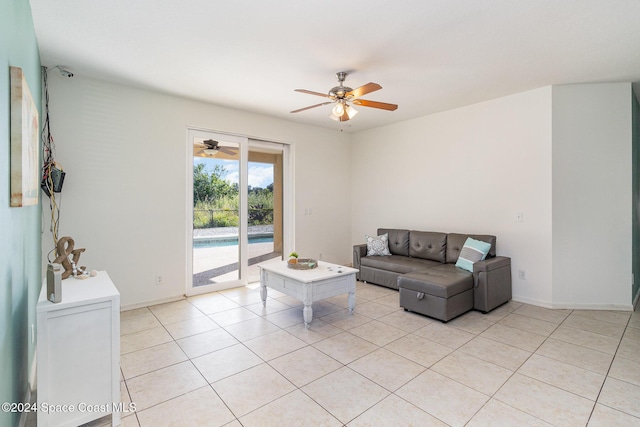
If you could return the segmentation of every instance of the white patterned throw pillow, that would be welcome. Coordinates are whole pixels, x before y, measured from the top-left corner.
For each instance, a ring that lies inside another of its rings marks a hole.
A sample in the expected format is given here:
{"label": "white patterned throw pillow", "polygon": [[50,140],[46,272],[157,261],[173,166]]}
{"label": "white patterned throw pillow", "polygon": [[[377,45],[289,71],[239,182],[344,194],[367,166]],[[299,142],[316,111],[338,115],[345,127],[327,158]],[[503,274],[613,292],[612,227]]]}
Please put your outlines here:
{"label": "white patterned throw pillow", "polygon": [[388,244],[388,234],[384,234],[379,236],[374,237],[366,235],[367,251],[367,256],[380,256],[391,255]]}

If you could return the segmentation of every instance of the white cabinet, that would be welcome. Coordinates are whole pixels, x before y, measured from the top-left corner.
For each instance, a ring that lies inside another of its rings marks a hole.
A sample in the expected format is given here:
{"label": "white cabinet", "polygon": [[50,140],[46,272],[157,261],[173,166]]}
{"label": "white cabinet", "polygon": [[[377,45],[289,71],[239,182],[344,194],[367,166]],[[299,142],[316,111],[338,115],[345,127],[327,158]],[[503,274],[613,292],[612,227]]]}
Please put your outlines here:
{"label": "white cabinet", "polygon": [[100,271],[97,276],[82,280],[71,277],[62,281],[62,302],[54,304],[46,299],[46,278],[42,288],[37,306],[37,372],[38,426],[76,426],[113,413],[112,420],[113,425],[120,425],[120,295],[106,272]]}

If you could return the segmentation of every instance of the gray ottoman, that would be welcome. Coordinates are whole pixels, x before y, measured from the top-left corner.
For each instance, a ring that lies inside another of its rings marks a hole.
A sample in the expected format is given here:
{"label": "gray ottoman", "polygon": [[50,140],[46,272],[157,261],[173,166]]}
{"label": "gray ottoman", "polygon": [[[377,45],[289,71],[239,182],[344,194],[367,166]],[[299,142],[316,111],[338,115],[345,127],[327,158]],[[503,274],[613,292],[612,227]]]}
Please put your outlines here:
{"label": "gray ottoman", "polygon": [[446,322],[474,308],[474,302],[473,275],[452,266],[442,270],[436,268],[418,272],[404,274],[398,277],[398,281],[400,304],[405,310],[416,312]]}

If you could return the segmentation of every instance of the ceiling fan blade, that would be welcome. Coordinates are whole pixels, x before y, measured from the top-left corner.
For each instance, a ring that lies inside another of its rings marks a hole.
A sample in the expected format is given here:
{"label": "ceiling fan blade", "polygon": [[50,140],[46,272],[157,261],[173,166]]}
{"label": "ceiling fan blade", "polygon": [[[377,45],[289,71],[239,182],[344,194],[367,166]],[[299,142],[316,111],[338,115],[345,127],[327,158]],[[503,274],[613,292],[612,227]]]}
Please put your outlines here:
{"label": "ceiling fan blade", "polygon": [[394,111],[399,107],[395,104],[392,104],[380,102],[359,99],[353,101],[353,104],[356,105],[374,108],[382,109],[390,111]]}
{"label": "ceiling fan blade", "polygon": [[382,89],[380,85],[376,83],[370,82],[351,91],[346,94],[347,98],[348,97],[358,98],[366,94]]}
{"label": "ceiling fan blade", "polygon": [[328,101],[330,102],[326,102],[310,106],[295,110],[291,111],[291,113],[295,113],[318,107],[321,106],[333,103],[333,101]]}
{"label": "ceiling fan blade", "polygon": [[296,92],[299,92],[313,95],[325,97],[329,97],[329,95],[327,94],[311,91],[303,89],[295,89]]}
{"label": "ceiling fan blade", "polygon": [[237,153],[235,149],[230,147],[221,147],[223,146],[219,147],[219,151],[226,154],[231,155],[236,155]]}

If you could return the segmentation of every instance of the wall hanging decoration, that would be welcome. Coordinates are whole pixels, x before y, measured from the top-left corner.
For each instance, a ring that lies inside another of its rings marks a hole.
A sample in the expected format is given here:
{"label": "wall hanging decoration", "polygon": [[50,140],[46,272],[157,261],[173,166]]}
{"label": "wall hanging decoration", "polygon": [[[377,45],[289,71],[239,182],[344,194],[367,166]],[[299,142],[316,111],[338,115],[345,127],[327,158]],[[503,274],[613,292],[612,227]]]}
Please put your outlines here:
{"label": "wall hanging decoration", "polygon": [[11,144],[10,167],[11,171],[10,178],[10,207],[17,207],[28,206],[38,204],[39,190],[39,165],[38,134],[39,128],[37,107],[33,100],[32,96],[21,68],[15,67],[10,67],[11,91],[11,101],[10,105],[11,111]]}
{"label": "wall hanging decoration", "polygon": [[51,129],[49,109],[48,72],[54,69],[58,69],[64,77],[73,77],[74,74],[70,72],[67,68],[60,66],[49,68],[42,66],[44,104],[43,115],[43,126],[41,135],[43,154],[43,162],[41,178],[41,187],[44,193],[49,199],[49,206],[51,214],[51,230],[54,246],[54,252],[58,241],[60,206],[61,195],[59,198],[56,194],[61,192],[66,173],[63,170],[62,166],[55,161],[55,144]]}

